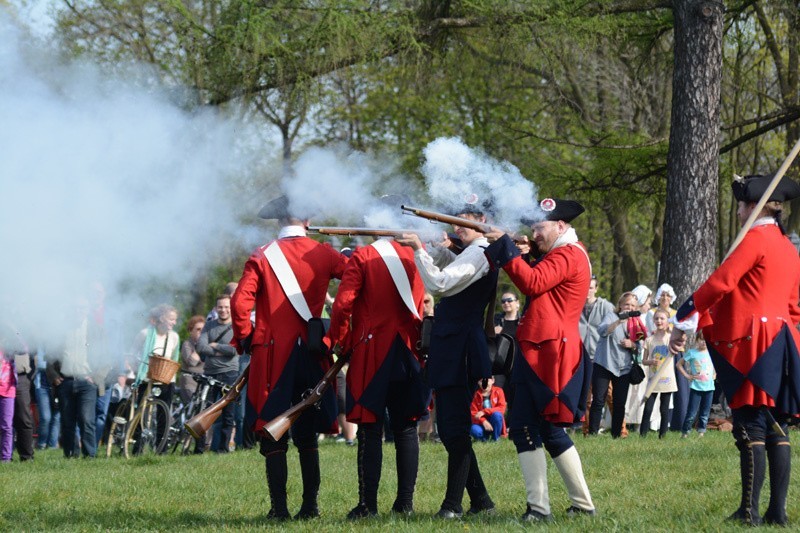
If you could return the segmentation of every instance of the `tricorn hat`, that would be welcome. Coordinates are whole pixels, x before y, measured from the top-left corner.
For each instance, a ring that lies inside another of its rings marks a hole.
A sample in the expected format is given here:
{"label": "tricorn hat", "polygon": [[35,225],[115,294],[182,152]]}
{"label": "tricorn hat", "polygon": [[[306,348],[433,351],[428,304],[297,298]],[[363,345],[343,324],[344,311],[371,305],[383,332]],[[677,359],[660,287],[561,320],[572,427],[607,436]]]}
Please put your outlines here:
{"label": "tricorn hat", "polygon": [[538,216],[527,216],[522,218],[522,222],[528,226],[540,220],[555,221],[561,220],[565,222],[570,222],[586,210],[578,201],[549,198],[545,198],[539,202],[537,213]]}
{"label": "tricorn hat", "polygon": [[453,201],[446,211],[451,215],[456,216],[464,214],[484,215],[491,216],[494,214],[493,209],[494,205],[493,199],[489,196],[481,198],[476,193],[468,193],[459,201]]}
{"label": "tricorn hat", "polygon": [[259,211],[258,216],[263,219],[285,219],[289,217],[288,207],[289,203],[287,196],[283,195],[268,201]]}
{"label": "tricorn hat", "polygon": [[[739,201],[748,202],[758,202],[769,187],[774,175],[751,175],[743,177],[737,176],[732,185],[732,191],[735,199]],[[784,202],[795,198],[800,197],[800,185],[787,177],[784,176],[773,191],[768,200],[771,201]]]}

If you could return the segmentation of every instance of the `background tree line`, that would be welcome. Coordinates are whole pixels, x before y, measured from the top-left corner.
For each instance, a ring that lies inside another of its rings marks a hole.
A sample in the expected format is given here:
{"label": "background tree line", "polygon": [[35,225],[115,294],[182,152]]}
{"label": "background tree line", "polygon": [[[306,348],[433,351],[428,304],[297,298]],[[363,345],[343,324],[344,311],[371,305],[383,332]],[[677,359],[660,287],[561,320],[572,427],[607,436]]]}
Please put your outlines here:
{"label": "background tree line", "polygon": [[[510,161],[539,187],[540,196],[574,196],[586,205],[589,213],[575,221],[580,236],[589,246],[604,295],[612,298],[640,283],[671,282],[682,298],[700,282],[724,255],[738,228],[729,185],[732,175],[774,171],[800,134],[798,91],[800,12],[796,0],[714,2],[693,0],[534,1],[482,0],[134,0],[124,2],[65,0],[58,14],[57,37],[71,54],[89,56],[110,66],[133,61],[150,64],[165,84],[190,88],[189,106],[214,106],[225,112],[248,114],[279,131],[284,165],[309,144],[345,143],[354,149],[390,153],[401,159],[404,173],[417,177],[422,148],[436,137],[456,135],[496,158]],[[218,267],[199,280],[191,309],[204,312],[225,281],[238,278],[247,251],[232,247],[219,253]],[[789,227],[800,228],[800,210],[794,210]]]}

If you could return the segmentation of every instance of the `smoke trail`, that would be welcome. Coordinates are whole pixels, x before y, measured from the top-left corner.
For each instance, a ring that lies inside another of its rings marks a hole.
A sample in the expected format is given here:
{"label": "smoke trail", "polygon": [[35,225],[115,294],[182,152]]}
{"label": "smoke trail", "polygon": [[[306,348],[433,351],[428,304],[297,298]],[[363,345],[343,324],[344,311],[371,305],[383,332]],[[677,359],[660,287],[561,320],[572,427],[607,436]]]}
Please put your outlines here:
{"label": "smoke trail", "polygon": [[534,184],[525,178],[515,166],[508,162],[495,160],[479,149],[470,148],[457,138],[439,138],[428,144],[424,151],[425,161],[421,169],[425,179],[431,199],[448,210],[457,210],[467,203],[485,204],[493,214],[494,221],[515,229],[523,218],[537,218],[536,214],[539,210],[536,200],[537,193]]}

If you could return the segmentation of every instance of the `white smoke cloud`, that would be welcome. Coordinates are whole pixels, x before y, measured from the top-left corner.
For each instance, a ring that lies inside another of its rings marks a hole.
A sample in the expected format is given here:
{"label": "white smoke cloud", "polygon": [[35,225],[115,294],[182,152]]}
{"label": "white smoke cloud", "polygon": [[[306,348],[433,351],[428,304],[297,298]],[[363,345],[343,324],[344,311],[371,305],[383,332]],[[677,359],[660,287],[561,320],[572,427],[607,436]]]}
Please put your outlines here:
{"label": "white smoke cloud", "polygon": [[262,156],[241,140],[255,136],[249,125],[221,116],[213,110],[186,111],[167,97],[168,92],[148,81],[146,73],[134,72],[124,79],[108,77],[90,63],[61,61],[56,51],[22,31],[0,9],[0,188],[4,201],[0,213],[0,248],[5,254],[0,266],[0,295],[6,308],[5,319],[24,335],[37,337],[40,342],[58,344],[66,318],[73,312],[76,295],[90,296],[92,283],[101,282],[109,296],[105,307],[129,328],[138,329],[146,325],[146,309],[158,301],[140,301],[136,288],[157,281],[167,287],[159,299],[171,302],[201,268],[209,264],[224,241],[245,231],[240,221],[244,192],[237,189],[236,180],[249,174]]}
{"label": "white smoke cloud", "polygon": [[[312,219],[313,223],[386,228],[418,228],[422,223],[414,217],[403,216],[400,206],[424,195],[417,184],[402,176],[395,163],[390,158],[351,150],[343,146],[335,147],[313,147],[303,152],[292,165],[292,171],[283,180],[282,189],[289,199],[289,209],[294,214]],[[391,195],[391,200],[384,198]]]}
{"label": "white smoke cloud", "polygon": [[523,218],[536,218],[536,214],[539,210],[536,200],[537,192],[533,183],[525,178],[515,166],[508,162],[494,159],[481,150],[469,147],[457,138],[439,138],[428,144],[424,151],[425,161],[421,169],[425,179],[431,199],[443,208],[449,210],[457,210],[467,203],[483,204],[489,201],[493,215],[494,222],[515,229]]}

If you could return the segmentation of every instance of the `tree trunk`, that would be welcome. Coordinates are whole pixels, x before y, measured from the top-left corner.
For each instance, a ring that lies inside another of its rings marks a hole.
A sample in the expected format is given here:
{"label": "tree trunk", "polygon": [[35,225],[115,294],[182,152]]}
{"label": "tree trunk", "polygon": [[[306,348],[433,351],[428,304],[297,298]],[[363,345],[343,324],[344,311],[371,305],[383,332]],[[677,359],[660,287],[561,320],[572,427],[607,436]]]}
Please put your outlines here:
{"label": "tree trunk", "polygon": [[679,303],[693,292],[710,274],[716,264],[719,129],[722,59],[723,4],[717,2],[692,0],[674,0],[674,68],[671,122],[667,167],[667,190],[664,235],[659,283],[670,283],[678,294]]}

